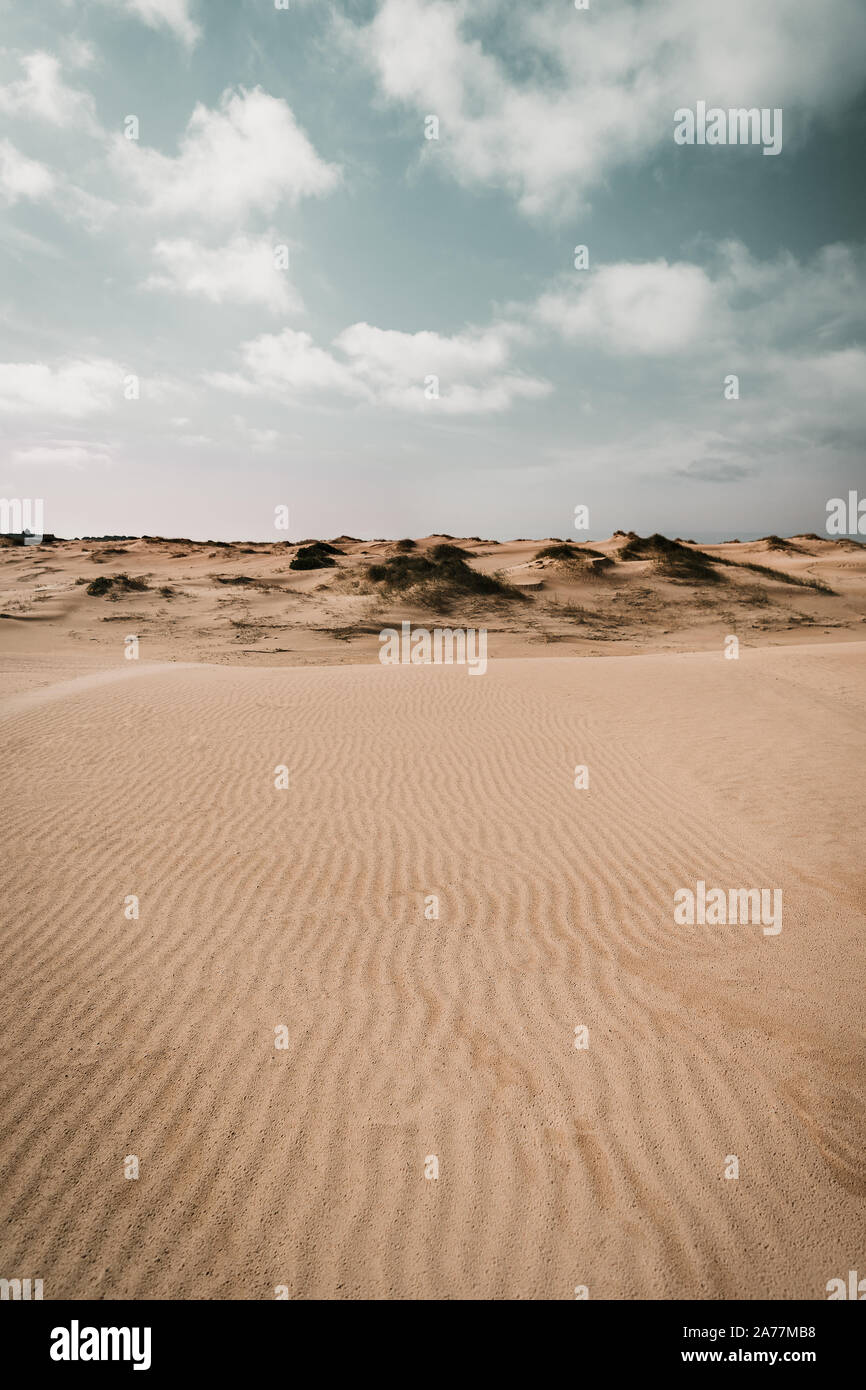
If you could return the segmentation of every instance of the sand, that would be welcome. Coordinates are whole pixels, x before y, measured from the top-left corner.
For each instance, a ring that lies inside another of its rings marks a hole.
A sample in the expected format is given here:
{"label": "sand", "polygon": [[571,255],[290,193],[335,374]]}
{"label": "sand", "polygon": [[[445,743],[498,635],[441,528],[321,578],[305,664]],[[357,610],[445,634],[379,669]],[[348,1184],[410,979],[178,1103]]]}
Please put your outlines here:
{"label": "sand", "polygon": [[[857,631],[745,647],[733,662],[707,629],[707,649],[564,655],[492,656],[483,678],[456,667],[387,667],[329,651],[330,665],[208,663],[176,642],[165,659],[125,661],[119,649],[68,636],[83,627],[79,609],[45,622],[7,621],[0,710],[6,769],[0,958],[3,1039],[0,1268],[7,1277],[43,1277],[47,1298],[290,1298],[571,1299],[582,1285],[593,1299],[826,1298],[826,1282],[862,1265],[863,939],[862,851],[866,646]],[[783,930],[767,936],[759,925],[676,926],[673,893],[696,883],[783,889]],[[575,765],[589,768],[589,788],[574,788]],[[128,894],[139,898],[138,920],[124,916]],[[123,1176],[129,1155],[140,1159],[138,1179]],[[288,789],[273,786],[277,766],[288,768]],[[576,1027],[588,1028],[588,1048],[575,1048]]]}
{"label": "sand", "polygon": [[[735,632],[746,646],[866,639],[866,547],[850,541],[797,537],[776,548],[776,539],[702,547],[711,558],[729,562],[714,571],[715,582],[672,580],[647,558],[624,558],[629,537],[624,533],[582,548],[611,561],[598,572],[537,556],[551,541],[488,542],[432,535],[414,542],[416,555],[429,555],[437,544],[455,544],[468,553],[472,569],[499,576],[518,593],[518,600],[499,601],[472,594],[457,595],[446,610],[426,607],[416,596],[394,593],[367,579],[368,566],[392,559],[398,552],[393,542],[364,542],[336,538],[333,568],[292,570],[297,544],[219,545],[149,538],[125,542],[69,541],[37,548],[0,546],[0,648],[31,662],[48,659],[48,680],[91,663],[96,668],[117,663],[126,634],[139,636],[141,660],[226,663],[247,668],[377,662],[380,630],[406,619],[425,626],[439,619],[463,627],[485,625],[497,657],[571,657],[654,651],[719,651],[726,635]],[[87,594],[89,583],[124,573],[147,587],[129,591],[113,584],[103,596]],[[2,676],[2,680],[20,679],[19,667]]]}

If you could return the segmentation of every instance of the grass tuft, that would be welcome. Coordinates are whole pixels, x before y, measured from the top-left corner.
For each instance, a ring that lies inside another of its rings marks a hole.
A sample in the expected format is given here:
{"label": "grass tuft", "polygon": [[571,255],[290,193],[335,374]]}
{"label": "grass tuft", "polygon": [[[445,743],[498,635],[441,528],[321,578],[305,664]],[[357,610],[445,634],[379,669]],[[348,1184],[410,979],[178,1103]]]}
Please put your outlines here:
{"label": "grass tuft", "polygon": [[369,566],[367,570],[368,579],[392,592],[413,593],[418,601],[439,606],[458,596],[473,595],[522,600],[527,598],[511,585],[495,576],[477,571],[468,564],[469,554],[459,547],[442,543],[432,548],[428,555],[398,554],[381,563]]}

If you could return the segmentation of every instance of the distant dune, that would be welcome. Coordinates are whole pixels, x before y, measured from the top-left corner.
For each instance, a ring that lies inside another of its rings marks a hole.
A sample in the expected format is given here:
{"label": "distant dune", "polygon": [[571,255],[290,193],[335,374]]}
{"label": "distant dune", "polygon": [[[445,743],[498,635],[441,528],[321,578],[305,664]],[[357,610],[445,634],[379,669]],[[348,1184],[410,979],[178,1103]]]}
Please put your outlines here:
{"label": "distant dune", "polygon": [[[142,658],[269,664],[360,663],[377,659],[379,630],[401,620],[487,626],[492,657],[549,655],[715,648],[732,631],[747,645],[809,640],[862,640],[866,609],[866,546],[805,536],[706,546],[620,532],[607,541],[580,545],[554,538],[499,543],[446,536],[364,542],[343,535],[325,543],[310,537],[297,544],[208,543],[154,538],[64,541],[40,548],[0,547],[0,610],[6,649],[36,654],[49,643],[52,651],[111,659],[127,630],[139,637]],[[461,584],[437,568],[436,553],[446,547],[464,552],[468,569],[497,583]]]}

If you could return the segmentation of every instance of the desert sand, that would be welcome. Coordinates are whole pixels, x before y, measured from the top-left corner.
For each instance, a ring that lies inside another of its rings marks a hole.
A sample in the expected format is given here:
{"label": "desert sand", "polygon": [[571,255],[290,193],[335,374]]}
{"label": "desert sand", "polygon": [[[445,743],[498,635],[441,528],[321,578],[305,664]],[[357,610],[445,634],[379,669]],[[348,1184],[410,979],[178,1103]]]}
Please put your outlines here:
{"label": "desert sand", "polygon": [[[457,590],[443,607],[442,585],[430,583],[402,592],[367,578],[369,566],[400,559],[399,544],[338,537],[331,543],[330,568],[292,569],[300,545],[196,543],[188,540],[67,541],[35,548],[0,544],[0,641],[24,659],[50,651],[50,668],[114,664],[128,632],[140,637],[142,659],[189,660],[255,666],[358,663],[378,660],[380,629],[405,619],[426,625],[437,619],[467,626],[484,623],[497,656],[567,656],[669,650],[717,650],[728,632],[753,645],[822,640],[866,640],[866,547],[853,541],[798,537],[698,547],[678,545],[672,557],[659,556],[648,541],[619,532],[607,541],[571,546],[572,560],[538,556],[564,544],[555,538],[500,543],[438,535],[401,543],[422,559],[442,544],[458,546],[475,572],[500,576],[513,599]],[[689,570],[681,562],[695,552],[719,563]],[[103,594],[87,593],[94,580],[108,587]],[[141,588],[126,588],[122,576]]]}
{"label": "desert sand", "polygon": [[[628,536],[591,546],[611,563],[535,558],[546,543],[462,541],[472,568],[528,589],[526,598],[444,597],[447,620],[488,624],[490,664],[480,679],[460,667],[380,665],[377,634],[386,621],[439,622],[420,594],[384,591],[364,575],[394,544],[338,540],[332,568],[292,571],[293,546],[198,546],[185,541],[73,542],[0,551],[0,713],[5,759],[0,966],[3,1040],[0,1261],[7,1277],[42,1277],[45,1298],[289,1298],[572,1299],[580,1286],[594,1299],[816,1299],[863,1259],[863,739],[866,728],[866,555],[860,546],[808,538],[700,548],[733,561],[717,576],[669,573],[652,555],[620,558]],[[784,926],[674,924],[673,894],[697,883],[782,888]],[[739,660],[724,658],[726,635],[740,635]],[[95,575],[113,578],[103,595],[86,593]],[[126,635],[139,636],[139,659],[124,658]],[[139,1158],[138,1179],[123,1176],[127,1156]],[[588,768],[589,787],[575,788],[575,766]]]}

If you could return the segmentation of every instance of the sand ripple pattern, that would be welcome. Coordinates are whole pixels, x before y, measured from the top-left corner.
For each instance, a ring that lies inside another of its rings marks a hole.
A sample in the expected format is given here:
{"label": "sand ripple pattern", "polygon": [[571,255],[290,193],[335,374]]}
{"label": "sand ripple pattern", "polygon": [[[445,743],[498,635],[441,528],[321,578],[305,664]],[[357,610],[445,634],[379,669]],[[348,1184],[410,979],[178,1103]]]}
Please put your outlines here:
{"label": "sand ripple pattern", "polygon": [[[43,1277],[47,1298],[271,1298],[280,1284],[295,1298],[571,1298],[580,1283],[596,1298],[823,1297],[825,1282],[862,1261],[862,1009],[855,986],[866,926],[855,871],[863,792],[849,768],[865,729],[861,645],[751,653],[737,665],[711,655],[493,662],[482,679],[458,669],[153,667],[10,696],[0,706],[5,755],[0,966],[3,1035],[0,1274]],[[701,878],[714,885],[783,887],[784,929],[775,939],[750,926],[675,928],[672,892]],[[811,841],[802,819],[814,778],[826,789],[848,769],[840,834]],[[123,1179],[124,1155],[140,1157],[140,1180]],[[589,791],[573,788],[575,764],[590,767]],[[590,1028],[589,1050],[574,1049],[575,1025]],[[139,896],[140,919],[124,919],[126,895]],[[724,1180],[727,1155],[739,1156],[741,1178]],[[276,765],[289,766],[289,790],[274,789]],[[429,1154],[439,1157],[439,1181],[423,1176]],[[439,920],[424,917],[429,894],[439,897]],[[274,1048],[277,1024],[287,1025],[289,1048]]]}

